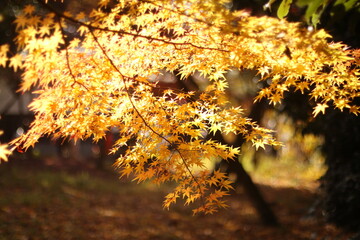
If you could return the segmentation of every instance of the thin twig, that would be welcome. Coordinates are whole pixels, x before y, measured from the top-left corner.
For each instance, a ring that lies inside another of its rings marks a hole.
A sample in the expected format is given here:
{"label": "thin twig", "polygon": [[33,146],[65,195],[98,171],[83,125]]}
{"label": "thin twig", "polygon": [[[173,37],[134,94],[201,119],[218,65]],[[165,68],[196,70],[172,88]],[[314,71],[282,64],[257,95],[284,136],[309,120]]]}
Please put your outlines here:
{"label": "thin twig", "polygon": [[139,0],[139,1],[152,4],[153,5],[166,10],[173,13],[187,17],[194,20],[195,21],[203,23],[210,27],[220,28],[211,23],[207,22],[201,19],[197,18],[185,13],[185,11],[176,11],[172,9],[168,8],[167,8],[152,1],[146,0]]}
{"label": "thin twig", "polygon": [[114,69],[119,73],[122,78],[128,98],[133,108],[144,124],[149,130],[169,144],[169,146],[175,146],[174,150],[178,153],[184,165],[191,177],[193,179],[197,186],[201,195],[201,200],[204,206],[205,206],[205,201],[203,197],[203,191],[201,185],[198,181],[197,179],[192,172],[186,161],[184,157],[176,145],[175,145],[165,137],[159,133],[151,127],[139,111],[136,106],[132,99],[131,93],[130,92],[126,83],[126,78],[114,63],[98,40],[98,39],[95,35],[92,29],[90,27],[88,28],[95,41],[99,47]]}
{"label": "thin twig", "polygon": [[65,53],[67,66],[70,74],[74,81],[74,82],[71,87],[76,83],[80,85],[86,89],[86,90],[90,90],[82,83],[78,82],[74,74],[73,74],[69,59],[69,56],[68,47],[66,43],[65,33],[63,27],[61,23],[61,18],[58,18],[58,22],[60,29],[63,41],[64,41],[65,49]]}
{"label": "thin twig", "polygon": [[189,42],[176,42],[168,41],[164,39],[151,37],[152,36],[143,35],[136,33],[129,32],[122,30],[116,30],[94,26],[75,19],[71,17],[67,16],[62,13],[61,13],[54,9],[43,1],[44,0],[38,0],[39,3],[51,12],[55,13],[58,16],[65,19],[77,24],[87,27],[89,29],[99,30],[101,31],[110,32],[118,34],[122,34],[132,36],[136,38],[137,37],[146,39],[150,41],[156,41],[161,42],[175,46],[180,45],[178,46],[185,45],[192,46],[192,47],[205,50],[211,50],[225,52],[230,52],[230,51],[222,49],[217,48],[205,47],[199,46]]}

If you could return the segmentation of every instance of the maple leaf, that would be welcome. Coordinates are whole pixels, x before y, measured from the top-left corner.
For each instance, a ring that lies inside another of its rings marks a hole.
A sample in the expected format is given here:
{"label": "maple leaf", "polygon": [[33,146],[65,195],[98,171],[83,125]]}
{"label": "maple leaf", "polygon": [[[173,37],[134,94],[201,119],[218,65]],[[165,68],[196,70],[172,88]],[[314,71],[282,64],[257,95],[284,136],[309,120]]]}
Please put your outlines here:
{"label": "maple leaf", "polygon": [[41,35],[42,37],[46,35],[49,35],[50,33],[50,28],[47,26],[41,26],[39,30],[40,37]]}
{"label": "maple leaf", "polygon": [[8,59],[6,56],[7,55],[0,55],[0,66],[5,67],[6,67]]}
{"label": "maple leaf", "polygon": [[34,13],[35,9],[35,6],[33,5],[26,5],[23,10],[23,11],[26,15],[30,15]]}
{"label": "maple leaf", "polygon": [[16,30],[20,28],[21,28],[25,27],[28,23],[28,19],[25,15],[19,14],[21,15],[18,15],[14,22],[15,24],[16,22]]}
{"label": "maple leaf", "polygon": [[[229,180],[224,179],[220,182],[218,183],[220,184],[218,184],[220,188],[223,188],[227,190],[234,189],[231,185],[233,182]],[[226,192],[223,192],[223,195],[226,195]]]}
{"label": "maple leaf", "polygon": [[360,107],[356,106],[351,106],[349,110],[349,111],[357,116],[358,116],[358,115],[360,112]]}
{"label": "maple leaf", "polygon": [[335,106],[342,111],[343,111],[344,108],[351,108],[350,104],[349,106],[349,101],[346,99],[338,99],[334,101]]}
{"label": "maple leaf", "polygon": [[231,147],[227,150],[229,151],[228,153],[228,157],[229,159],[233,159],[234,158],[240,154],[240,149],[238,148]]}
{"label": "maple leaf", "polygon": [[86,16],[84,12],[81,12],[77,14],[75,18],[77,20],[83,20],[87,17]]}
{"label": "maple leaf", "polygon": [[313,113],[315,117],[321,112],[323,114],[324,114],[326,109],[328,106],[326,103],[320,104],[322,103],[318,103],[316,107],[314,109]]}
{"label": "maple leaf", "polygon": [[305,89],[307,90],[309,89],[309,85],[311,85],[307,82],[303,81],[297,84],[296,85],[296,90],[300,90],[303,95]]}
{"label": "maple leaf", "polygon": [[27,23],[28,25],[37,26],[41,21],[39,16],[31,16],[31,17],[27,19]]}
{"label": "maple leaf", "polygon": [[211,202],[218,201],[218,199],[223,197],[224,196],[229,195],[229,194],[223,191],[219,190],[215,190],[215,192],[209,195],[210,196],[206,199],[209,200]]}
{"label": "maple leaf", "polygon": [[272,95],[269,97],[270,101],[271,104],[276,105],[276,104],[281,102],[282,97],[280,93],[274,93],[276,94]]}
{"label": "maple leaf", "polygon": [[163,204],[164,208],[165,208],[169,209],[170,205],[176,202],[177,198],[179,198],[179,195],[176,193],[172,193],[168,194],[165,198],[166,198]]}
{"label": "maple leaf", "polygon": [[110,0],[100,0],[98,4],[100,8],[101,7],[105,7],[109,4]]}
{"label": "maple leaf", "polygon": [[133,171],[134,170],[130,167],[125,167],[125,168],[121,170],[121,176],[127,176],[128,177]]}
{"label": "maple leaf", "polygon": [[254,145],[257,151],[259,148],[265,149],[265,143],[263,141],[259,140],[254,140],[253,143],[253,147]]}
{"label": "maple leaf", "polygon": [[215,134],[216,134],[217,131],[220,131],[221,132],[223,126],[221,125],[223,124],[218,123],[214,123],[209,127],[210,131],[208,132]]}
{"label": "maple leaf", "polygon": [[9,50],[9,46],[10,48],[9,44],[3,44],[5,45],[1,45],[0,48],[0,55],[6,55]]}
{"label": "maple leaf", "polygon": [[13,70],[16,71],[17,71],[17,69],[22,67],[22,55],[18,54],[14,55],[14,56],[10,58],[10,62],[9,66],[15,69]]}
{"label": "maple leaf", "polygon": [[208,183],[211,187],[212,185],[216,186],[219,181],[216,177],[211,177],[208,181]]}
{"label": "maple leaf", "polygon": [[1,160],[6,161],[8,161],[8,155],[12,154],[11,153],[11,151],[7,149],[7,145],[3,144],[0,145],[0,163],[1,161]]}

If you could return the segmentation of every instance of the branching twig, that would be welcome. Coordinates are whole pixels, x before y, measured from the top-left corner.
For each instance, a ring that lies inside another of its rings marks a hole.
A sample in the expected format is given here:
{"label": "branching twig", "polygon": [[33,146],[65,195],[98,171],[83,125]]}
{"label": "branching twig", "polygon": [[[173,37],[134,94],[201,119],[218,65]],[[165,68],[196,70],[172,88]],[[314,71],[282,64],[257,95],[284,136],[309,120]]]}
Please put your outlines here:
{"label": "branching twig", "polygon": [[58,22],[60,29],[61,33],[65,46],[65,51],[66,61],[69,72],[71,76],[74,81],[73,86],[72,84],[72,88],[75,83],[76,83],[80,85],[86,89],[87,90],[89,90],[84,84],[79,82],[76,78],[72,71],[72,69],[70,65],[69,56],[68,47],[66,43],[65,33],[63,27],[61,23],[61,18],[58,18]]}
{"label": "branching twig", "polygon": [[47,4],[42,0],[38,0],[39,3],[51,12],[55,13],[58,16],[62,18],[72,22],[88,28],[89,29],[97,30],[114,33],[128,35],[137,38],[137,37],[146,39],[150,41],[154,41],[161,42],[171,45],[176,46],[182,46],[186,45],[191,46],[195,48],[206,50],[211,50],[225,52],[230,52],[230,51],[222,49],[217,48],[205,47],[199,46],[189,42],[177,42],[169,41],[164,39],[151,37],[152,36],[143,35],[136,33],[129,32],[122,30],[117,30],[106,28],[99,27],[77,20],[62,13],[57,11]]}
{"label": "branching twig", "polygon": [[174,144],[161,134],[156,131],[153,127],[149,125],[136,106],[132,99],[132,97],[129,89],[126,82],[126,78],[122,73],[119,68],[115,65],[112,59],[110,58],[105,50],[98,40],[98,39],[95,35],[92,28],[88,27],[89,30],[92,36],[104,55],[108,60],[113,68],[114,68],[116,72],[118,72],[121,77],[123,81],[128,98],[133,108],[144,124],[149,130],[169,144],[169,146],[175,146],[174,150],[178,153],[184,165],[191,177],[193,179],[197,186],[201,195],[201,200],[203,204],[204,207],[205,205],[205,201],[203,197],[203,190],[200,183],[199,183],[197,179],[192,172],[189,166],[181,152],[175,144]]}

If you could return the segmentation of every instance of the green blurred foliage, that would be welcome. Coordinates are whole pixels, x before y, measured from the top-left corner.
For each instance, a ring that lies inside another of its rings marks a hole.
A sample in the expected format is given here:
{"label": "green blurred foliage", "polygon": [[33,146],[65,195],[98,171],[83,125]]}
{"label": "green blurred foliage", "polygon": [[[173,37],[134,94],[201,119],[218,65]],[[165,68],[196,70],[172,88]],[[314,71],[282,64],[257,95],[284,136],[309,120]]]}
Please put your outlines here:
{"label": "green blurred foliage", "polygon": [[[281,19],[288,16],[292,6],[293,5],[297,6],[297,7],[306,9],[303,16],[308,25],[312,25],[313,27],[317,27],[321,23],[321,19],[325,11],[329,12],[331,17],[334,21],[338,21],[343,18],[345,14],[360,14],[360,2],[357,0],[338,0],[334,1],[326,0],[282,0],[279,5],[277,11],[277,16]],[[271,5],[277,1],[275,0],[270,0],[264,7],[266,10],[267,8],[271,9]]]}

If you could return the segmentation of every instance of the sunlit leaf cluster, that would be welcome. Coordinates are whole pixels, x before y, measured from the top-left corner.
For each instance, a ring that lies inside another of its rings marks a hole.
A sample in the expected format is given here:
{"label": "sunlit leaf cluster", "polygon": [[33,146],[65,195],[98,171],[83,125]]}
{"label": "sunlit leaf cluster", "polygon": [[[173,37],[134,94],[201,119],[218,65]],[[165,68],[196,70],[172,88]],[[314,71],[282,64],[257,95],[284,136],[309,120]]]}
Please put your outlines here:
{"label": "sunlit leaf cluster", "polygon": [[[1,46],[0,64],[23,70],[21,91],[33,91],[37,96],[29,106],[35,114],[35,119],[28,132],[12,143],[17,146],[26,149],[32,146],[43,136],[71,139],[102,139],[111,128],[119,130],[119,138],[114,145],[112,152],[120,155],[115,164],[123,176],[132,176],[139,182],[150,180],[156,183],[175,181],[178,185],[166,198],[163,206],[168,207],[179,198],[184,198],[187,205],[199,199],[200,207],[193,211],[211,213],[227,205],[220,199],[232,188],[225,173],[217,172],[210,174],[205,166],[206,161],[217,159],[236,159],[240,150],[216,141],[212,137],[217,133],[242,135],[257,148],[267,145],[278,145],[270,132],[245,117],[240,107],[232,107],[227,98],[226,90],[228,86],[224,74],[233,69],[252,69],[258,71],[259,81],[267,82],[268,86],[262,89],[256,99],[268,98],[272,104],[279,103],[287,91],[296,90],[309,93],[319,104],[314,111],[315,115],[331,105],[342,110],[347,109],[358,115],[360,108],[352,103],[359,95],[359,70],[348,64],[352,59],[344,44],[327,42],[330,36],[323,31],[308,31],[297,24],[268,17],[253,17],[242,11],[231,12],[225,6],[226,1],[164,0],[119,0],[115,3],[105,0],[100,0],[98,9],[94,9],[89,16],[83,13],[58,12],[42,1],[38,2],[48,13],[40,12],[32,6],[27,6],[15,21],[18,34],[15,40],[19,48],[19,53],[11,56],[7,53],[7,46]],[[187,92],[180,89],[163,88],[156,80],[164,71],[177,73],[182,80],[196,73],[209,80],[203,91]],[[69,31],[70,25],[78,30],[74,36]]]}
{"label": "sunlit leaf cluster", "polygon": [[[8,145],[6,144],[1,144],[0,142],[0,162],[2,161],[6,161],[4,162],[8,161],[8,157],[11,153],[12,152],[8,149]],[[0,129],[0,135],[4,134],[3,133],[2,129],[1,131]]]}

